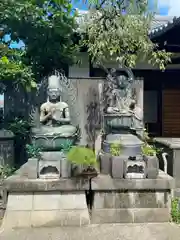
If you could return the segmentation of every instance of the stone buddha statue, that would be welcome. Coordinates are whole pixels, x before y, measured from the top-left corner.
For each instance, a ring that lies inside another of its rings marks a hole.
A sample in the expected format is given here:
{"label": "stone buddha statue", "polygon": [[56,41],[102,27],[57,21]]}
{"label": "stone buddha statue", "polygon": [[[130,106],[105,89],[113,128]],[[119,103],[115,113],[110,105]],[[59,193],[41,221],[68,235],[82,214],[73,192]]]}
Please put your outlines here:
{"label": "stone buddha statue", "polygon": [[129,113],[129,107],[131,103],[132,97],[131,99],[132,91],[132,87],[131,80],[129,80],[127,76],[118,74],[118,72],[114,70],[111,74],[112,81],[112,85],[111,98],[110,104],[107,109],[107,113],[117,114],[118,113]]}
{"label": "stone buddha statue", "polygon": [[53,75],[55,76],[50,76],[48,79],[48,90],[47,88],[48,101],[42,104],[40,108],[40,128],[33,129],[33,133],[48,136],[53,136],[66,137],[66,138],[74,136],[76,132],[76,127],[72,126],[70,116],[68,104],[65,102],[61,101],[61,89],[59,80],[58,76]]}
{"label": "stone buddha statue", "polygon": [[143,126],[143,115],[141,109],[136,105],[136,101],[133,98],[133,75],[125,71],[127,73],[122,75],[123,69],[118,70],[114,69],[113,68],[108,77],[108,78],[110,85],[109,89],[111,89],[108,94],[108,101],[107,99],[108,104],[106,109],[106,113],[110,116],[105,117],[109,119],[107,123],[110,127],[115,129],[119,132],[120,129],[126,128],[135,129],[142,128]]}

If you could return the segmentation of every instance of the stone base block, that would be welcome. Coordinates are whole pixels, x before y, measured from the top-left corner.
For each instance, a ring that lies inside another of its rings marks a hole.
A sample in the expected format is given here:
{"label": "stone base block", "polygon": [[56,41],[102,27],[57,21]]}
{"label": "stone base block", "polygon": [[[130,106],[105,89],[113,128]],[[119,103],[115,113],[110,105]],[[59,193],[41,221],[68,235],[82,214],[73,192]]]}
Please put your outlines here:
{"label": "stone base block", "polygon": [[120,156],[112,156],[111,160],[112,162],[112,178],[118,178],[122,179],[123,178],[124,170],[124,158]]}
{"label": "stone base block", "polygon": [[126,209],[93,209],[91,213],[91,223],[94,224],[99,224],[122,223],[133,223],[133,216],[131,212]]}
{"label": "stone base block", "polygon": [[80,192],[72,193],[63,193],[56,191],[58,192],[54,192],[18,193],[10,193],[8,197],[7,207],[3,221],[3,228],[16,228],[39,227],[44,227],[49,226],[53,227],[62,226],[77,226],[88,225],[90,222],[89,214],[87,206],[86,201],[85,193]]}
{"label": "stone base block", "polygon": [[111,192],[95,192],[94,200],[94,204],[93,205],[94,209],[107,209],[112,208],[116,209],[123,208],[129,209],[130,208],[165,208],[170,206],[170,193],[165,191],[159,191],[161,192],[155,191],[139,191],[119,192],[113,191]]}
{"label": "stone base block", "polygon": [[158,177],[159,169],[159,161],[157,157],[155,156],[144,156],[144,160],[146,161],[147,165],[147,178],[152,179],[156,179]]}
{"label": "stone base block", "polygon": [[93,209],[91,215],[91,223],[96,224],[118,223],[142,223],[161,222],[169,222],[170,220],[170,214],[167,208],[158,208],[154,209],[150,208],[140,209],[130,208],[132,209]]}
{"label": "stone base block", "polygon": [[23,178],[26,177],[29,179],[37,179],[38,177],[38,162],[39,162],[37,158],[29,158],[28,161],[29,162],[27,162],[23,165],[16,171],[16,174]]}
{"label": "stone base block", "polygon": [[102,174],[111,174],[111,154],[109,153],[100,152],[102,153],[99,155],[100,163],[100,170]]}

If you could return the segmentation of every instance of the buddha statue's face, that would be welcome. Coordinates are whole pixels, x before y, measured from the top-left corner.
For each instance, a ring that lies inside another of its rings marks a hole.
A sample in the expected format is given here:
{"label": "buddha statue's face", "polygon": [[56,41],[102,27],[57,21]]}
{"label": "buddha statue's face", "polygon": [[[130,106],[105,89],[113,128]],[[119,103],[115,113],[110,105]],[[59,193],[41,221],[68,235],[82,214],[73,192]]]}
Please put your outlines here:
{"label": "buddha statue's face", "polygon": [[121,89],[125,89],[127,86],[127,77],[123,75],[119,75],[116,77],[116,81],[117,87]]}
{"label": "buddha statue's face", "polygon": [[54,100],[59,100],[60,96],[60,90],[57,88],[49,88],[47,92],[48,94],[49,100],[52,101],[50,100],[56,101]]}

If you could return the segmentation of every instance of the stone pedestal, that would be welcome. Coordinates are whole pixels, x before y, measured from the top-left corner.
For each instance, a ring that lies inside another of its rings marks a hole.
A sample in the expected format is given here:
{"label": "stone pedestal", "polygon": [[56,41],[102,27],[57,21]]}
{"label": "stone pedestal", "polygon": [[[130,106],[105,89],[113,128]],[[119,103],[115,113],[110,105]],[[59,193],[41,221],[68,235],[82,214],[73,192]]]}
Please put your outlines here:
{"label": "stone pedestal", "polygon": [[46,181],[42,180],[31,180],[19,178],[13,176],[6,181],[6,186],[9,192],[6,210],[3,222],[3,229],[16,228],[45,227],[68,226],[79,226],[88,225],[90,222],[89,214],[86,201],[85,190],[85,186],[81,183],[74,180],[66,179],[68,180],[50,180]]}
{"label": "stone pedestal", "polygon": [[170,211],[171,213],[171,192],[174,186],[174,182],[172,178],[166,174],[160,172],[158,179],[112,179],[106,175],[98,177],[92,180],[92,189],[94,192],[94,202],[91,213],[91,223],[95,224],[114,223],[137,223],[160,222],[169,222],[171,218]]}

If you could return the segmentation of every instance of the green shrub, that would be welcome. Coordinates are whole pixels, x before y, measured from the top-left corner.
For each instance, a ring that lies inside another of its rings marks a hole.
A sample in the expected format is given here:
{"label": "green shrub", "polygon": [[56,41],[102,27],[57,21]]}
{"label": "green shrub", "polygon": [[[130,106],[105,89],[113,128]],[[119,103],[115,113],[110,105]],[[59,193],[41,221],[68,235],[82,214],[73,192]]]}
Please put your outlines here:
{"label": "green shrub", "polygon": [[92,166],[96,166],[97,163],[95,154],[92,149],[87,148],[85,147],[79,146],[75,146],[71,148],[67,155],[67,159],[72,163],[77,165]]}
{"label": "green shrub", "polygon": [[112,156],[119,156],[121,154],[122,146],[120,142],[113,142],[115,143],[111,143],[110,146],[110,152]]}
{"label": "green shrub", "polygon": [[0,179],[5,179],[10,176],[12,175],[15,170],[16,169],[12,167],[7,164],[7,165],[2,166],[1,164],[0,169]]}
{"label": "green shrub", "polygon": [[40,151],[41,153],[41,148],[34,146],[36,145],[30,144],[26,144],[26,150],[29,158],[36,158],[40,159],[41,158],[41,154]]}
{"label": "green shrub", "polygon": [[172,200],[171,207],[171,215],[172,221],[179,224],[180,222],[180,199],[178,198],[176,198]]}

